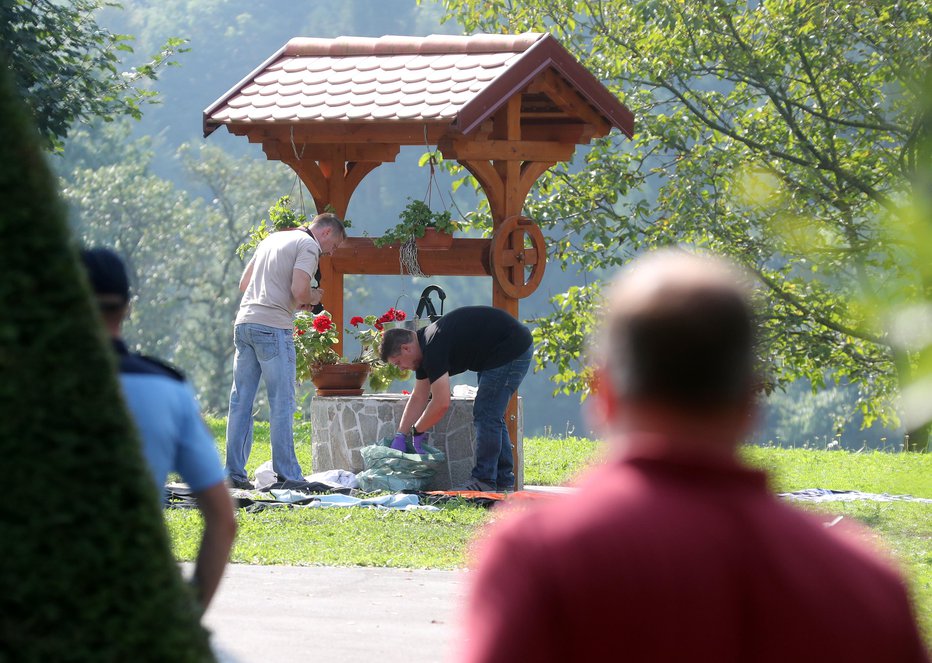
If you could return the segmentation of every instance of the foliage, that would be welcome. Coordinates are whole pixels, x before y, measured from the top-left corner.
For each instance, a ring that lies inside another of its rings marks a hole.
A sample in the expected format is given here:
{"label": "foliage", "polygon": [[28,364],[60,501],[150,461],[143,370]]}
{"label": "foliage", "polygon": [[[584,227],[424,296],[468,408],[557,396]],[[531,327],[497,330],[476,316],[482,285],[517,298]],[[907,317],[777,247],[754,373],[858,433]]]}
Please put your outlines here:
{"label": "foliage", "polygon": [[297,360],[297,379],[302,382],[310,379],[315,366],[340,363],[343,359],[334,348],[340,341],[337,327],[333,323],[331,313],[324,311],[316,315],[299,310],[294,317],[294,329],[293,333]]}
{"label": "foliage", "polygon": [[[226,411],[232,379],[232,327],[240,302],[238,284],[244,263],[235,250],[244,241],[251,223],[261,214],[262,202],[270,199],[285,186],[292,174],[280,164],[233,156],[214,146],[202,145],[184,145],[177,151],[187,183],[205,191],[207,209],[191,224],[193,236],[186,245],[169,244],[171,251],[163,252],[163,261],[168,264],[180,264],[190,280],[184,307],[171,313],[180,317],[180,327],[186,331],[178,340],[174,356],[198,387],[198,395],[202,406],[214,411]],[[164,318],[170,310],[163,306],[155,306]],[[198,200],[193,213],[200,211],[202,201]],[[147,302],[137,302],[135,308],[146,306]],[[184,220],[184,216],[175,216],[176,222]]]}
{"label": "foliage", "polygon": [[564,293],[551,297],[553,313],[533,320],[536,324],[532,331],[535,345],[535,357],[540,364],[554,366],[556,370],[552,378],[557,385],[553,394],[579,392],[586,394],[593,371],[584,363],[580,367],[580,352],[584,352],[587,340],[595,328],[601,286],[597,283],[583,286],[572,286]]}
{"label": "foliage", "polygon": [[372,364],[370,370],[367,380],[368,391],[378,393],[387,391],[396,380],[407,380],[411,375],[410,371],[398,367],[388,362],[379,361]]}
{"label": "foliage", "polygon": [[[172,558],[169,539],[163,526],[158,493],[151,481],[130,416],[124,408],[111,349],[65,221],[65,209],[58,196],[24,104],[16,97],[8,63],[0,52],[0,124],[4,138],[0,146],[0,256],[5,276],[0,283],[0,303],[5,311],[0,324],[0,450],[6,467],[15,468],[4,480],[12,494],[33,493],[28,510],[13,500],[0,505],[0,539],[8,542],[0,574],[0,660],[57,661],[133,660],[143,651],[153,660],[211,660],[207,634],[199,625],[199,614]],[[74,477],[103,488],[108,500],[76,500],[65,491],[33,491],[37,476]]]}
{"label": "foliage", "polygon": [[405,320],[407,316],[405,312],[392,307],[381,316],[377,317],[373,315],[363,317],[355,316],[350,319],[350,326],[346,330],[348,334],[354,337],[360,346],[359,354],[352,360],[365,362],[370,365],[370,371],[368,377],[368,387],[371,392],[379,392],[386,391],[391,385],[394,380],[404,380],[409,377],[410,372],[380,359],[379,351],[382,335],[383,323]]}
{"label": "foliage", "polygon": [[[178,154],[187,182],[204,190],[209,200],[196,199],[152,171],[154,155],[148,140],[127,141],[125,121],[81,128],[69,141],[63,159],[55,160],[63,169],[61,185],[70,210],[72,230],[83,245],[111,246],[126,259],[134,300],[123,333],[132,349],[167,360],[182,368],[197,389],[201,405],[213,411],[226,411],[232,374],[232,325],[239,303],[237,283],[244,264],[235,252],[261,209],[256,201],[266,199],[287,183],[278,164],[235,158],[212,146],[182,146]],[[119,144],[119,152],[98,153],[95,148],[102,144]]]}
{"label": "foliage", "polygon": [[536,436],[524,438],[524,481],[526,485],[558,486],[570,483],[582,473],[603,458],[605,450],[604,444],[598,441],[574,436]]}
{"label": "foliage", "polygon": [[829,383],[825,388],[814,391],[806,381],[801,380],[790,385],[784,390],[776,390],[760,400],[760,423],[754,437],[754,442],[780,446],[788,445],[816,449],[844,449],[854,451],[865,449],[900,450],[903,445],[902,431],[885,428],[876,422],[870,427],[864,427],[858,412],[852,410],[856,397],[856,390],[849,385]]}
{"label": "foliage", "polygon": [[434,228],[445,234],[451,234],[458,229],[458,223],[452,219],[450,211],[433,212],[424,201],[409,198],[409,202],[399,215],[400,222],[388,230],[380,237],[374,238],[374,246],[381,247],[395,243],[405,243],[417,238],[423,237],[427,228]]}
{"label": "foliage", "polygon": [[339,336],[330,313],[325,311],[315,316],[301,310],[294,315],[294,336],[297,359],[297,377],[299,381],[310,380],[315,366],[340,363],[366,363],[370,365],[369,384],[370,390],[376,392],[386,390],[395,379],[407,379],[409,373],[381,360],[378,351],[383,323],[405,319],[406,313],[392,308],[378,318],[374,315],[352,317],[345,332],[359,343],[359,352],[350,359],[340,356],[334,348],[339,342]]}
{"label": "foliage", "polygon": [[272,232],[301,227],[307,220],[305,213],[297,213],[292,209],[290,196],[281,196],[268,210],[268,220],[264,219],[250,229],[248,239],[237,248],[236,253],[241,259],[245,259],[246,255],[257,247],[260,242]]}
{"label": "foliage", "polygon": [[98,13],[105,8],[121,8],[118,3],[107,0],[70,0],[66,2],[51,0],[16,0],[0,4],[0,41],[19,88],[48,147],[61,151],[62,141],[75,123],[85,123],[95,117],[109,122],[120,116],[141,117],[143,104],[157,102],[157,93],[145,86],[158,78],[159,69],[176,63],[171,59],[186,50],[183,39],[171,38],[144,64],[121,71],[123,58],[132,53],[132,36],[114,33],[96,23]]}
{"label": "foliage", "polygon": [[[62,194],[71,207],[74,231],[81,243],[88,246],[107,246],[117,251],[126,262],[135,301],[127,331],[134,346],[146,348],[147,352],[167,359],[171,359],[171,350],[184,333],[183,321],[171,313],[180,303],[194,296],[204,275],[203,271],[192,269],[185,261],[206,253],[208,218],[203,208],[167,181],[152,174],[149,169],[149,151],[135,150],[136,159],[92,169],[76,169],[63,184]],[[176,254],[166,257],[162,249],[167,245],[175,247]]]}
{"label": "foliage", "polygon": [[[755,274],[764,295],[761,359],[770,386],[782,386],[804,377],[819,389],[828,376],[857,385],[863,423],[898,421],[893,401],[900,378],[897,368],[916,358],[898,359],[872,308],[861,301],[861,287],[897,281],[915,284],[903,258],[909,247],[885,235],[882,221],[909,193],[917,146],[916,102],[929,61],[932,25],[926,0],[885,0],[831,5],[795,0],[768,0],[756,3],[656,1],[443,0],[449,14],[471,31],[506,32],[549,31],[635,113],[638,135],[631,141],[613,135],[599,140],[572,166],[558,166],[543,178],[527,211],[551,233],[551,258],[587,271],[614,269],[636,251],[671,244],[687,244],[731,256]],[[563,369],[573,388],[585,388],[585,381]],[[579,358],[582,348],[574,344],[560,349]]]}

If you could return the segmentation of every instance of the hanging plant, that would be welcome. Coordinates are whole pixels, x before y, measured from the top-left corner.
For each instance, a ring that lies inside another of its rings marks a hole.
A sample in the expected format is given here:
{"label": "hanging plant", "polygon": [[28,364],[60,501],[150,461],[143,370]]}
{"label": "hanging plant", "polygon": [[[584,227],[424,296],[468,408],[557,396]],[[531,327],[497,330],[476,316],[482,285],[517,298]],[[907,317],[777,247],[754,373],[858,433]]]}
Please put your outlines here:
{"label": "hanging plant", "polygon": [[242,259],[272,232],[289,229],[297,228],[306,222],[307,218],[305,214],[296,212],[292,209],[290,195],[280,197],[277,202],[268,209],[268,220],[262,219],[257,225],[250,228],[247,239],[236,249],[237,255]]}
{"label": "hanging plant", "polygon": [[420,200],[414,200],[409,198],[409,202],[399,215],[400,222],[385,232],[382,236],[373,239],[375,246],[382,247],[391,244],[404,244],[415,240],[424,236],[428,228],[433,228],[442,233],[452,235],[459,227],[457,222],[453,220],[449,211],[433,212],[425,202]]}
{"label": "hanging plant", "polygon": [[[268,209],[268,220],[262,219],[257,225],[250,228],[247,239],[236,249],[237,255],[242,259],[272,232],[297,228],[307,223],[307,217],[303,212],[299,213],[292,209],[291,196],[286,195],[279,198],[277,202]],[[344,228],[348,228],[352,225],[350,219],[343,219]],[[335,213],[333,206],[328,204],[325,209],[326,212]]]}

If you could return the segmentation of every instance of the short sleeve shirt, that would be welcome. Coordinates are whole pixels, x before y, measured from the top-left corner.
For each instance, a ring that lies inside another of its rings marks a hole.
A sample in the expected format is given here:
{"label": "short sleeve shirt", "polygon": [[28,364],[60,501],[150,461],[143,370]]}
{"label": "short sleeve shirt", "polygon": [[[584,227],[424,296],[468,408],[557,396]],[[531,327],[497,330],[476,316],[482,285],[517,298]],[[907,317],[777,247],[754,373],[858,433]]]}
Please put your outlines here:
{"label": "short sleeve shirt", "polygon": [[485,306],[470,306],[453,310],[417,333],[422,353],[422,362],[416,373],[416,379],[429,379],[431,383],[445,374],[454,375],[467,371],[479,372],[501,366],[517,358],[526,352],[532,343],[531,333],[526,327],[508,313],[497,308]]}
{"label": "short sleeve shirt", "polygon": [[317,269],[321,250],[316,240],[303,230],[275,232],[260,242],[252,259],[252,276],[243,295],[235,324],[254,323],[281,329],[292,329],[295,304],[292,297],[291,288],[294,269],[300,269],[312,277]]}
{"label": "short sleeve shirt", "polygon": [[224,474],[214,440],[202,419],[193,390],[181,375],[157,361],[127,352],[125,345],[118,341],[114,343],[120,359],[120,378],[123,394],[141,438],[144,455],[152,477],[158,487],[163,486],[169,472],[177,472],[193,491],[200,491],[224,481]]}

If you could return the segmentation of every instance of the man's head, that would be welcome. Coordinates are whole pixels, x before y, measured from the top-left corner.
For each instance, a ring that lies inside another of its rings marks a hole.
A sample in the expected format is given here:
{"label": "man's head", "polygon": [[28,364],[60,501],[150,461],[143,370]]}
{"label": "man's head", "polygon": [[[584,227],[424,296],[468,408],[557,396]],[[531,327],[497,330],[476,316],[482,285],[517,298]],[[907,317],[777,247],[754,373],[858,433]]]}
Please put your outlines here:
{"label": "man's head", "polygon": [[95,248],[81,250],[81,257],[99,308],[106,324],[113,334],[117,332],[129,306],[130,296],[129,282],[124,263],[116,253],[106,248]]}
{"label": "man's head", "polygon": [[417,370],[420,366],[422,355],[416,333],[409,330],[398,328],[394,328],[384,331],[379,351],[381,360],[392,364],[404,370]]}
{"label": "man's head", "polygon": [[754,373],[754,323],[748,293],[742,281],[746,280],[736,267],[721,259],[693,255],[682,251],[666,250],[637,258],[618,276],[607,293],[605,313],[596,347],[596,360],[601,382],[599,399],[605,410],[622,419],[639,418],[645,413],[655,413],[669,421],[712,422],[727,417],[747,420],[750,411]]}
{"label": "man's head", "polygon": [[335,214],[329,213],[324,213],[316,216],[311,222],[308,227],[315,239],[319,244],[324,255],[330,255],[346,240],[346,231],[342,222]]}

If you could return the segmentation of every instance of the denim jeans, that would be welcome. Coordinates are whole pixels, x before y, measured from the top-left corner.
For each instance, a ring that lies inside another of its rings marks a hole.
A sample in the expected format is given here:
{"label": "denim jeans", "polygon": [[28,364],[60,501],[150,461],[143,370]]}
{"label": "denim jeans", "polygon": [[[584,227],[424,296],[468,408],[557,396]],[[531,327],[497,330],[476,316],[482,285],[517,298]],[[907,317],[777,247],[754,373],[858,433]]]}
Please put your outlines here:
{"label": "denim jeans", "polygon": [[514,482],[514,468],[512,444],[505,421],[505,411],[511,396],[515,393],[528,371],[533,352],[533,345],[519,357],[501,366],[478,373],[478,390],[475,398],[473,411],[476,440],[476,459],[472,477],[500,488],[511,487]]}
{"label": "denim jeans", "polygon": [[251,323],[235,325],[234,332],[235,355],[234,360],[234,378],[230,396],[226,436],[226,469],[229,476],[236,479],[247,479],[245,467],[253,442],[253,406],[260,378],[264,378],[268,394],[270,413],[270,430],[273,470],[285,480],[303,480],[303,474],[295,454],[293,432],[293,419],[295,410],[296,358],[292,331]]}

